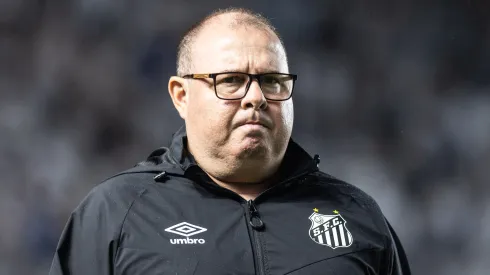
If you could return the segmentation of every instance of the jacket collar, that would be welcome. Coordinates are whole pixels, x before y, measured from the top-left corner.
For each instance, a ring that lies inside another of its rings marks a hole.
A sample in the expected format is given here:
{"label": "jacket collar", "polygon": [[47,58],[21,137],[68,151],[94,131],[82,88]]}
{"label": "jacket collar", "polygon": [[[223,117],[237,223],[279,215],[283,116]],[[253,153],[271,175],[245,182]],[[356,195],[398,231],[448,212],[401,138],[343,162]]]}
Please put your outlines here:
{"label": "jacket collar", "polygon": [[[183,126],[176,132],[175,132],[168,147],[162,147],[152,152],[146,160],[140,163],[131,170],[138,171],[146,171],[165,172],[179,175],[183,175],[190,167],[197,166],[196,161],[187,149],[187,136],[185,126]],[[319,157],[316,154],[314,159],[298,144],[291,138],[288,144],[283,162],[279,169],[279,174],[281,179],[290,178],[309,170],[318,170]]]}

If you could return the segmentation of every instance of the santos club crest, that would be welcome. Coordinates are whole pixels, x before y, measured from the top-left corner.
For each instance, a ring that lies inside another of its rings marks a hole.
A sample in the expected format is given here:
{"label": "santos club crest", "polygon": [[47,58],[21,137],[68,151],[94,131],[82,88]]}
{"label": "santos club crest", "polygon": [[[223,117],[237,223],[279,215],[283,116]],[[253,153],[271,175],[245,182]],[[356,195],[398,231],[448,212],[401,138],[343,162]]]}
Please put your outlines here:
{"label": "santos club crest", "polygon": [[328,246],[334,249],[341,247],[349,247],[353,242],[353,238],[346,226],[346,222],[340,214],[336,210],[334,211],[335,215],[324,215],[317,213],[318,209],[313,209],[316,211],[308,218],[311,220],[312,224],[309,231],[309,235],[312,240],[319,244]]}

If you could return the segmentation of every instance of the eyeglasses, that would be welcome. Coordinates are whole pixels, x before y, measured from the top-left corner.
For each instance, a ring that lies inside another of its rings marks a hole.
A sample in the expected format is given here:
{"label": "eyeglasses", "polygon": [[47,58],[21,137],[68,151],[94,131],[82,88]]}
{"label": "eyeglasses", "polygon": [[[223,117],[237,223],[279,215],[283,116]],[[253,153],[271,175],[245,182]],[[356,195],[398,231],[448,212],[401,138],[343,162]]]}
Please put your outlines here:
{"label": "eyeglasses", "polygon": [[251,74],[240,72],[225,72],[223,73],[201,74],[192,74],[184,75],[183,78],[199,79],[212,78],[216,96],[221,99],[226,100],[237,100],[245,97],[254,79],[257,79],[259,85],[265,98],[272,101],[284,101],[289,99],[292,95],[295,82],[298,76],[293,74],[277,73]]}

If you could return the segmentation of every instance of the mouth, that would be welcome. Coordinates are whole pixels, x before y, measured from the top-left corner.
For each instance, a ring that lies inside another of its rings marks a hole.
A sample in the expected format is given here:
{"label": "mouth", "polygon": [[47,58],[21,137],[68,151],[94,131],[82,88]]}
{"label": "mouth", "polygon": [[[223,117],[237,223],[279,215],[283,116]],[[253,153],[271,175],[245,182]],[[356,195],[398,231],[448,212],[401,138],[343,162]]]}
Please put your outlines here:
{"label": "mouth", "polygon": [[268,128],[264,123],[258,122],[247,122],[240,126],[243,126],[252,128],[256,129],[261,128]]}
{"label": "mouth", "polygon": [[254,115],[254,116],[239,121],[235,124],[234,128],[245,128],[249,129],[262,130],[266,129],[269,130],[273,128],[272,126],[273,126],[272,120],[268,119],[267,117],[263,116]]}

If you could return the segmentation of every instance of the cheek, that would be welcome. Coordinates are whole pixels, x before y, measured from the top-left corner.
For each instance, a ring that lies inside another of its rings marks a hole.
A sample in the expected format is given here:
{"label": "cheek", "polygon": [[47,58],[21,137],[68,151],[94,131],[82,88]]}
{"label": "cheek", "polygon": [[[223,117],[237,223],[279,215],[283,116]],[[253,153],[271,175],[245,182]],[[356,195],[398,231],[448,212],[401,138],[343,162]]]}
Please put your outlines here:
{"label": "cheek", "polygon": [[206,121],[212,118],[212,112],[209,111],[214,107],[212,107],[215,103],[212,98],[208,95],[209,91],[206,90],[196,84],[193,85],[195,86],[191,86],[192,91],[190,91],[188,101],[188,117],[190,121],[187,121],[195,126],[203,126],[203,121]]}
{"label": "cheek", "polygon": [[189,108],[188,113],[189,121],[186,122],[193,128],[196,129],[195,133],[199,134],[204,138],[216,138],[226,135],[227,131],[223,131],[223,129],[229,129],[233,115],[232,106],[228,106],[224,103],[216,100],[213,98],[192,98],[189,102]]}
{"label": "cheek", "polygon": [[277,107],[277,110],[275,110],[276,116],[276,121],[277,125],[281,128],[279,130],[282,132],[290,133],[292,129],[294,118],[294,111],[292,101],[286,101],[288,102],[283,102],[273,107]]}
{"label": "cheek", "polygon": [[285,112],[284,116],[286,117],[286,123],[292,128],[294,120],[294,108],[292,100],[288,101],[289,102],[284,103],[284,114]]}

